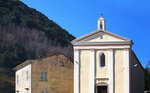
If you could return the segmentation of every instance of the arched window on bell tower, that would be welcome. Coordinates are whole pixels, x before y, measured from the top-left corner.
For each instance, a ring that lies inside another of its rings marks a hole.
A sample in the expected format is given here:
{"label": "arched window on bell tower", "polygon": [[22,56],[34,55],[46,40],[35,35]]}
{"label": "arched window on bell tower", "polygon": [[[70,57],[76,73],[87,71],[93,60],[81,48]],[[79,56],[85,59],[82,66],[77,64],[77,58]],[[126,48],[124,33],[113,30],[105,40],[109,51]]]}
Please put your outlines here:
{"label": "arched window on bell tower", "polygon": [[103,24],[104,23],[100,22],[100,29],[103,29]]}
{"label": "arched window on bell tower", "polygon": [[102,51],[99,56],[99,63],[100,67],[105,67],[105,55]]}

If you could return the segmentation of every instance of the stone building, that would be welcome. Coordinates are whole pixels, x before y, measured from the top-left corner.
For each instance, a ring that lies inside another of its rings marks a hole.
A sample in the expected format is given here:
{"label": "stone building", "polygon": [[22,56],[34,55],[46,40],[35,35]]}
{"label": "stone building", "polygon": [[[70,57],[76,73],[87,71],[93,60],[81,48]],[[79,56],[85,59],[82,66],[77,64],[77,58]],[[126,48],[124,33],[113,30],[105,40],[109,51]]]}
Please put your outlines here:
{"label": "stone building", "polygon": [[105,30],[106,26],[105,19],[101,17],[98,20],[98,28],[97,30],[86,35],[80,37],[72,41],[73,46],[74,50],[74,93],[143,93],[144,91],[144,72],[143,68],[135,54],[132,50],[132,48],[133,42],[129,39],[123,37],[112,33]]}
{"label": "stone building", "polygon": [[71,61],[64,56],[63,55],[59,55],[57,56],[52,56],[47,58],[32,60],[28,60],[14,68],[14,69],[16,72],[16,77],[15,75],[16,83],[16,89],[15,87],[16,93],[73,93],[73,65]]}

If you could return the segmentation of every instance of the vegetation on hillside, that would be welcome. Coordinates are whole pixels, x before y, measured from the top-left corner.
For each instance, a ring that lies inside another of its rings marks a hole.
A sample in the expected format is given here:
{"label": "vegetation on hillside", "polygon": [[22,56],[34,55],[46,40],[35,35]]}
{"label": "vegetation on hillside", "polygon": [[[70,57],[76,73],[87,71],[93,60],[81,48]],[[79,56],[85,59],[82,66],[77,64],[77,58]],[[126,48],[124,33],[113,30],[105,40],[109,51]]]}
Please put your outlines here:
{"label": "vegetation on hillside", "polygon": [[150,61],[149,61],[145,69],[145,90],[150,90]]}
{"label": "vegetation on hillside", "polygon": [[67,31],[51,20],[49,20],[46,16],[39,12],[34,9],[30,8],[19,0],[0,0],[0,93],[14,93],[14,71],[11,70],[17,65],[23,62],[28,59],[33,59],[50,56],[53,55],[63,54],[70,59],[73,59],[73,55],[72,46],[70,42],[70,41],[74,39],[75,37],[68,33]]}
{"label": "vegetation on hillside", "polygon": [[44,32],[47,37],[48,38],[53,41],[53,45],[65,46],[69,44],[71,40],[73,40],[75,37],[70,34],[65,30],[63,29],[58,25],[51,20],[50,20],[45,16],[41,13],[37,11],[34,9],[30,8],[21,2],[17,0],[0,0],[0,25],[4,26],[8,26],[10,23],[13,24],[18,25],[25,28],[36,29],[37,29]]}

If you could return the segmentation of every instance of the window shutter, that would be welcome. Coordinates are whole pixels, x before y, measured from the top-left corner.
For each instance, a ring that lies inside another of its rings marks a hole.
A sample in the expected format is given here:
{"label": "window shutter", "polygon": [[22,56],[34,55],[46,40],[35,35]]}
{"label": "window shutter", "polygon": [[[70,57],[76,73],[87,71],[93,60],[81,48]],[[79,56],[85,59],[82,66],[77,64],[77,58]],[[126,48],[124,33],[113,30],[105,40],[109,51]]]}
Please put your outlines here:
{"label": "window shutter", "polygon": [[46,82],[47,78],[47,73],[46,71],[44,77],[45,75],[45,79],[44,79]]}
{"label": "window shutter", "polygon": [[43,72],[41,72],[40,75],[40,80],[43,80]]}

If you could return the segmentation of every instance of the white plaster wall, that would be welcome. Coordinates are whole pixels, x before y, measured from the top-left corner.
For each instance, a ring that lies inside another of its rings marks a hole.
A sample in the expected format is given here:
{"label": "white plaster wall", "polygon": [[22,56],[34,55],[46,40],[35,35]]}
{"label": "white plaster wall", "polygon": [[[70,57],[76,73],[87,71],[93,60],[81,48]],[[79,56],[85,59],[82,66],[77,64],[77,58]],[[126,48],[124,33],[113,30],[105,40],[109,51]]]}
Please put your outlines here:
{"label": "white plaster wall", "polygon": [[[16,93],[17,93],[18,90],[19,92],[20,93],[31,93],[31,64],[28,65],[17,71],[16,72],[15,80],[16,84],[15,82],[16,86]],[[18,77],[19,81],[18,83],[17,81],[17,75],[19,78]],[[27,73],[26,75],[27,72],[28,70],[28,81],[27,78]],[[30,88],[29,89],[27,92],[26,88]]]}

